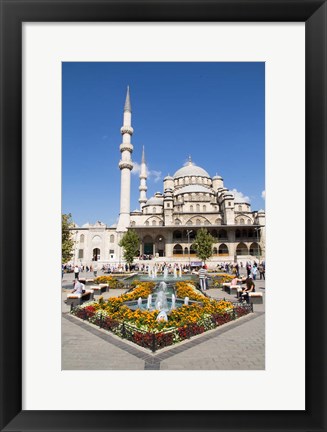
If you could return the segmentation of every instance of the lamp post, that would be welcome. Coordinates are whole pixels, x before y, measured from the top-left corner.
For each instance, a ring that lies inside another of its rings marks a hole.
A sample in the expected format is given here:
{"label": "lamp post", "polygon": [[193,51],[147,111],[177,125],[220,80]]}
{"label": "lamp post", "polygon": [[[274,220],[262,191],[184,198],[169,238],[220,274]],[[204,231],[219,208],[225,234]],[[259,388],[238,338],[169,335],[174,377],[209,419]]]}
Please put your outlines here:
{"label": "lamp post", "polygon": [[194,231],[192,230],[187,230],[186,233],[188,239],[188,243],[189,259],[189,271],[190,269],[190,245],[189,247],[190,239],[190,234]]}

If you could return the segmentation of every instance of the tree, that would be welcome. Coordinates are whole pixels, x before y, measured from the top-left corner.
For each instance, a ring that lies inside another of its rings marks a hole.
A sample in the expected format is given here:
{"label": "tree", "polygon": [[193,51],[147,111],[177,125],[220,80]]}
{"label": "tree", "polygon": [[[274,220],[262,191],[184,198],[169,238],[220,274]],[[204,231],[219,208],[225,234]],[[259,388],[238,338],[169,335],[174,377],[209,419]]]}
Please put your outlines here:
{"label": "tree", "polygon": [[72,219],[72,215],[70,213],[68,214],[62,214],[62,264],[66,263],[72,259],[73,255],[74,242],[72,238],[72,234],[70,228],[74,226]]}
{"label": "tree", "polygon": [[129,265],[133,263],[134,258],[137,254],[139,250],[140,239],[139,238],[135,231],[131,230],[128,230],[124,235],[120,241],[119,244],[124,250],[123,254],[124,258]]}
{"label": "tree", "polygon": [[201,260],[205,262],[207,259],[211,257],[213,252],[212,250],[212,246],[215,241],[215,240],[212,235],[208,232],[206,228],[201,228],[197,233],[195,240],[193,244],[193,248],[195,249],[197,255]]}

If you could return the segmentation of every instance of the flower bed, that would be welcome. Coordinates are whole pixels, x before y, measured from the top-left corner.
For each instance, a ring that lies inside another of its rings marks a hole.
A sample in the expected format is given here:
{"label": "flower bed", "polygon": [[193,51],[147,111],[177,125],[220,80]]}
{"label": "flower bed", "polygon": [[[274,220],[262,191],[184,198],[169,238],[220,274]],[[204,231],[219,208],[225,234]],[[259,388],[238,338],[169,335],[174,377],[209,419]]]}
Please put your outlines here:
{"label": "flower bed", "polygon": [[100,284],[105,283],[109,284],[109,287],[112,288],[124,288],[124,283],[123,283],[117,279],[112,276],[98,276],[94,281],[95,284]]}
{"label": "flower bed", "polygon": [[104,301],[102,297],[97,301],[85,303],[72,309],[71,313],[80,318],[88,321],[121,337],[129,340],[141,346],[155,351],[159,349],[176,343],[214,328],[251,312],[251,305],[234,305],[230,302],[222,300],[218,301],[205,296],[195,288],[192,281],[176,282],[176,293],[178,298],[188,298],[199,302],[191,305],[184,305],[170,312],[168,321],[157,321],[159,310],[148,311],[139,309],[133,311],[123,303],[132,300],[136,300],[140,297],[146,299],[156,285],[152,282],[139,282],[135,289],[128,293]]}

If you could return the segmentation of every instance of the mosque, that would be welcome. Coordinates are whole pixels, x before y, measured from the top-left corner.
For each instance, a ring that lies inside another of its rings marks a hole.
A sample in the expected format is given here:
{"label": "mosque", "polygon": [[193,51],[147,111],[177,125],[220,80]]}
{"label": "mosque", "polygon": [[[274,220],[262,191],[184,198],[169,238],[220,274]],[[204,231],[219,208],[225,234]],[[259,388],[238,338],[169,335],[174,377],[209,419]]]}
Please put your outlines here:
{"label": "mosque", "polygon": [[133,134],[131,101],[128,87],[123,116],[123,125],[120,130],[122,137],[120,148],[121,158],[119,166],[121,172],[120,211],[117,225],[108,226],[99,221],[94,224],[86,224],[81,227],[75,225],[72,231],[75,244],[73,262],[88,265],[96,261],[100,265],[107,264],[118,265],[123,263],[123,252],[118,243],[128,229],[134,229],[140,239],[139,253],[135,261],[147,259],[163,262],[193,263],[199,261],[193,248],[192,243],[199,229],[205,227],[215,239],[212,256],[208,262],[209,266],[216,266],[217,263],[253,260],[263,260],[265,253],[265,214],[264,210],[252,211],[249,203],[224,186],[223,178],[217,175],[212,178],[205,169],[194,164],[190,156],[187,164],[177,170],[173,176],[166,176],[163,181],[163,191],[155,193],[153,197],[147,198],[147,166],[143,147],[140,175],[139,196],[140,209],[130,211],[131,170],[133,169],[132,155],[133,147],[131,140]]}

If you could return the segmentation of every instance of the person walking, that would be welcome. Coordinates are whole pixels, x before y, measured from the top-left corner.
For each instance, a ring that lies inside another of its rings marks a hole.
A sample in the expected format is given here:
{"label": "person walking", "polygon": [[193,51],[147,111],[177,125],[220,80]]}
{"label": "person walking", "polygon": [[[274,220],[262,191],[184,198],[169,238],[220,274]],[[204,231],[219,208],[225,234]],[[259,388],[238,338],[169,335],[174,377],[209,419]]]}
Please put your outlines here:
{"label": "person walking", "polygon": [[199,271],[199,275],[200,289],[203,291],[207,290],[206,289],[206,270],[204,266],[202,266],[202,267]]}
{"label": "person walking", "polygon": [[76,264],[74,268],[75,279],[79,280],[79,268]]}
{"label": "person walking", "polygon": [[261,263],[258,268],[260,276],[260,280],[263,280],[261,279],[265,280],[265,270],[263,264]]}
{"label": "person walking", "polygon": [[256,280],[257,273],[258,269],[256,264],[254,264],[252,270],[252,276],[253,280]]}

